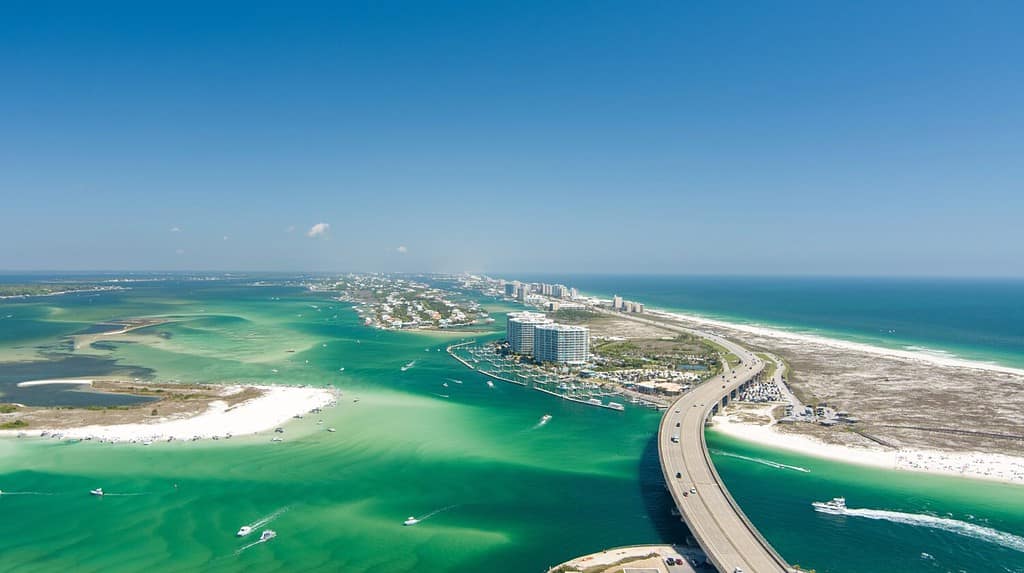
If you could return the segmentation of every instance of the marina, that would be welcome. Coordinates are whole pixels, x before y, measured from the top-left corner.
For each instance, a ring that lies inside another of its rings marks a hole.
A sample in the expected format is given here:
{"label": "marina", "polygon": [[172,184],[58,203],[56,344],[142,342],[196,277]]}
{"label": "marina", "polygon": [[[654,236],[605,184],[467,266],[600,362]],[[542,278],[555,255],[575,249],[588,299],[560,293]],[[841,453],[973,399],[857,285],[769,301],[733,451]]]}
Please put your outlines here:
{"label": "marina", "polygon": [[594,382],[583,382],[570,377],[560,377],[527,367],[499,354],[490,345],[478,345],[475,339],[448,346],[446,351],[464,366],[485,376],[508,383],[529,388],[560,399],[587,406],[603,408],[615,411],[625,411],[623,403],[605,399],[623,396],[622,391],[611,391]]}

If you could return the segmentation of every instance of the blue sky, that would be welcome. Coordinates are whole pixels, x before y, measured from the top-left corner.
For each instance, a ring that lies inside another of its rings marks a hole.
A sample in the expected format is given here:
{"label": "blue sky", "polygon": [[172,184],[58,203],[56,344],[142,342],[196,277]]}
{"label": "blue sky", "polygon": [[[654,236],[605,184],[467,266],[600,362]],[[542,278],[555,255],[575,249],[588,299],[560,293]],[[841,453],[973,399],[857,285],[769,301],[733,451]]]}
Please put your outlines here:
{"label": "blue sky", "polygon": [[481,271],[1018,276],[1024,274],[1024,37],[1020,2],[376,2],[326,4],[90,3],[17,2],[0,5],[0,269],[144,269]]}

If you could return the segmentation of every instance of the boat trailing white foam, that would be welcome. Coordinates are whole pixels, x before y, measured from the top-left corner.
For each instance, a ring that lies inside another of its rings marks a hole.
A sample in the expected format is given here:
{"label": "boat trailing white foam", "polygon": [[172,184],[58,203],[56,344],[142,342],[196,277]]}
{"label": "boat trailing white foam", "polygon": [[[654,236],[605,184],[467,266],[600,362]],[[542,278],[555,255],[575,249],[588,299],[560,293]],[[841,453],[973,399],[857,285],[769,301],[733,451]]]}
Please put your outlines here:
{"label": "boat trailing white foam", "polygon": [[835,515],[887,521],[895,523],[940,530],[981,541],[991,543],[1009,549],[1024,552],[1024,538],[1013,534],[977,524],[945,517],[941,517],[925,514],[908,513],[895,511],[861,508],[847,508],[844,498],[835,498],[829,502],[815,502],[811,504],[817,512]]}

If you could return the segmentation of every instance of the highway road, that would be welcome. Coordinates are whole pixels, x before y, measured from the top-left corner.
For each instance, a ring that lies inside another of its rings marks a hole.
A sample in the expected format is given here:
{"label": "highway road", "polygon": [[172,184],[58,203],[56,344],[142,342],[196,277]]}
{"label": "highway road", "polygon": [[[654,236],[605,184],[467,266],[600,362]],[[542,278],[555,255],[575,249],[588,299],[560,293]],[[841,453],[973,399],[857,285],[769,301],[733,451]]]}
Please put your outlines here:
{"label": "highway road", "polygon": [[658,435],[659,456],[668,488],[683,519],[712,564],[722,573],[788,573],[794,571],[760,534],[732,498],[713,465],[707,449],[704,432],[705,421],[715,407],[723,405],[723,399],[757,376],[764,368],[764,362],[750,351],[726,339],[711,333],[698,331],[663,321],[619,314],[624,317],[669,329],[701,336],[722,346],[740,358],[742,363],[732,368],[723,368],[723,373],[703,383],[674,402],[663,416]]}

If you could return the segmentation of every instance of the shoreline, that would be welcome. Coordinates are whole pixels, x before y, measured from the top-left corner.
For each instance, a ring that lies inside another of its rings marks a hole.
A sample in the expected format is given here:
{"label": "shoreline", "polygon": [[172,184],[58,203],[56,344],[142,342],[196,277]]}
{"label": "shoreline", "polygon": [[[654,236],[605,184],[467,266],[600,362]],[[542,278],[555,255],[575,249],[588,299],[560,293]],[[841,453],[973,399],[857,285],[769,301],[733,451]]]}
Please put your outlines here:
{"label": "shoreline", "polygon": [[774,327],[740,323],[679,312],[652,308],[646,310],[644,314],[670,320],[685,321],[705,326],[730,329],[761,337],[816,344],[849,351],[868,353],[873,355],[914,360],[934,365],[981,370],[1024,376],[1024,368],[1013,367],[990,362],[984,362],[951,355],[939,355],[932,351],[923,351],[889,348],[865,343],[833,338],[823,335],[794,332]]}
{"label": "shoreline", "polygon": [[222,397],[226,397],[250,389],[262,391],[261,395],[231,406],[225,400],[216,400],[210,403],[205,411],[182,417],[165,417],[151,422],[111,424],[96,424],[66,428],[0,429],[0,438],[29,437],[89,440],[114,443],[125,443],[230,438],[257,434],[282,425],[293,418],[336,403],[340,393],[335,389],[324,387],[296,386],[240,385],[223,385]]}
{"label": "shoreline", "polygon": [[1024,485],[1024,458],[998,454],[971,452],[949,452],[919,448],[906,448],[887,450],[875,447],[858,447],[828,443],[812,436],[779,432],[775,428],[776,423],[760,424],[737,421],[734,413],[714,416],[710,430],[741,441],[774,449],[792,452],[816,458],[888,470],[926,473],[936,475],[1001,482],[1016,485]]}

